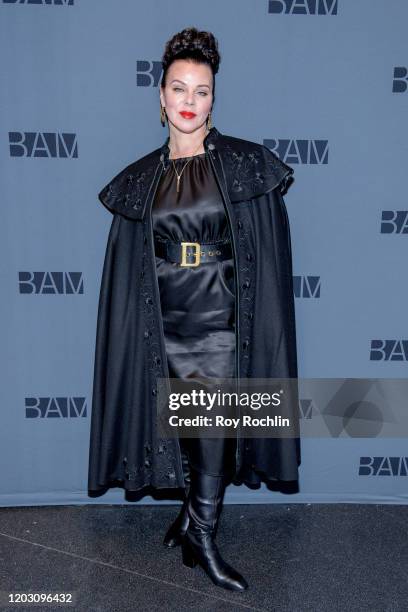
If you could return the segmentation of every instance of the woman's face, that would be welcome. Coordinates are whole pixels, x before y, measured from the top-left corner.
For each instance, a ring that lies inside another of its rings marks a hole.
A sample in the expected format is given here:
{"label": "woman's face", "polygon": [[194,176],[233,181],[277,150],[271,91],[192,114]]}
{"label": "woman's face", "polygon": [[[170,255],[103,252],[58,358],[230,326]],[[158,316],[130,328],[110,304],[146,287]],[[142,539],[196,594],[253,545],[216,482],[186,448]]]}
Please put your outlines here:
{"label": "woman's face", "polygon": [[182,59],[178,59],[172,62],[167,72],[166,79],[166,85],[164,89],[160,88],[160,96],[161,104],[165,108],[169,124],[181,132],[188,133],[194,132],[204,124],[211,109],[213,98],[212,90],[213,84],[213,77],[211,67],[205,64]]}

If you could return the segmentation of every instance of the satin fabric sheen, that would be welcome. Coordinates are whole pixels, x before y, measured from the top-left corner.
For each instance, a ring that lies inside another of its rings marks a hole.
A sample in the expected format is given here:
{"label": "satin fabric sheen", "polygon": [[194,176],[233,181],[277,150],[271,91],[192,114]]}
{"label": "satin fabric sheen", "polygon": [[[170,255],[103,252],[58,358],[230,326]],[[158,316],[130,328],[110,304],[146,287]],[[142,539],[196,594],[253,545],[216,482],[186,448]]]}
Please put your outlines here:
{"label": "satin fabric sheen", "polygon": [[[188,379],[199,377],[233,377],[235,341],[233,259],[201,264],[196,267],[180,267],[179,263],[169,262],[156,256],[156,264],[159,283],[161,304],[170,377]],[[207,154],[203,153],[192,157],[174,160],[179,174],[188,158],[190,160],[181,175],[179,194],[176,190],[176,175],[171,163],[163,175],[157,191],[152,210],[153,220],[153,230],[156,238],[167,239],[177,242],[184,241],[210,243],[220,240],[230,241],[229,229],[221,196]]]}
{"label": "satin fabric sheen", "polygon": [[[230,378],[235,376],[234,259],[201,264],[196,267],[180,267],[179,263],[169,262],[156,255],[156,264],[159,286],[166,349],[170,378],[189,380],[200,378],[200,385],[206,377]],[[230,233],[222,198],[207,153],[174,160],[178,174],[182,171],[178,194],[176,174],[172,162],[163,174],[159,183],[152,209],[153,231],[156,239],[205,243],[212,243],[219,240],[230,241]],[[233,445],[235,439],[180,439],[183,449],[189,452],[191,463],[200,471],[217,474],[227,471],[234,455]]]}

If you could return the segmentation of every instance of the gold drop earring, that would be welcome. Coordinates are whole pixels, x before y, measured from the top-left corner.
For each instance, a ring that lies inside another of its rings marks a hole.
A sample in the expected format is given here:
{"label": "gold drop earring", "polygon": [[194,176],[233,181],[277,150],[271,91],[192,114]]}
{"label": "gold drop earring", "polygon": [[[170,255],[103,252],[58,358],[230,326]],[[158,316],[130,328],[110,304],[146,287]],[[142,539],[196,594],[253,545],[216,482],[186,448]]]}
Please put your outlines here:
{"label": "gold drop earring", "polygon": [[212,125],[211,115],[211,111],[210,111],[208,116],[207,119],[207,128],[208,130],[211,129]]}
{"label": "gold drop earring", "polygon": [[166,115],[164,107],[163,107],[160,102],[160,120],[163,127],[165,126]]}

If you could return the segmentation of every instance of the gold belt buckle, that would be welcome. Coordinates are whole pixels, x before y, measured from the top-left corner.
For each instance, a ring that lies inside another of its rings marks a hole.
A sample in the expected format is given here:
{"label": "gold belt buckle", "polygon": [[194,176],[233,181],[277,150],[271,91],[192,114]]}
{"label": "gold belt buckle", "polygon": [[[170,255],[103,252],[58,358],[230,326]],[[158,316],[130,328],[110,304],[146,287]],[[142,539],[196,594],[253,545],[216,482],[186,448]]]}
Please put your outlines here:
{"label": "gold belt buckle", "polygon": [[[201,254],[200,243],[194,242],[181,242],[182,250],[182,258],[180,266],[185,267],[197,267],[200,263],[200,256]],[[195,252],[188,255],[194,255],[195,259],[194,263],[187,263],[187,246],[194,246]]]}

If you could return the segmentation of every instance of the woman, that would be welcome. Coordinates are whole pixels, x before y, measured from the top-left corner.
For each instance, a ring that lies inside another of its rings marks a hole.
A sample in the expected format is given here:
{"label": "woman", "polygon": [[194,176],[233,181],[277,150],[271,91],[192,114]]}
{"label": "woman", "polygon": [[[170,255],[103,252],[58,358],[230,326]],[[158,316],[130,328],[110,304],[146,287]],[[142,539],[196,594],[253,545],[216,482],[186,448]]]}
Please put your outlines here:
{"label": "woman", "polygon": [[[230,482],[260,487],[261,481],[297,481],[300,458],[299,437],[246,439],[239,432],[236,438],[161,439],[158,434],[155,415],[158,379],[164,377],[187,381],[217,378],[297,378],[296,342],[289,224],[283,197],[294,171],[262,145],[221,134],[211,123],[215,81],[220,59],[217,42],[212,34],[187,27],[167,42],[163,58],[163,75],[160,90],[160,119],[168,124],[169,135],[164,145],[123,169],[98,195],[114,216],[108,240],[100,293],[94,377],[88,486],[91,491],[121,483],[126,489],[136,491],[148,485],[158,488],[184,487],[185,497],[181,511],[163,540],[168,548],[181,544],[183,563],[193,568],[198,562],[216,585],[241,592],[249,586],[241,574],[224,561],[214,541],[226,485]],[[298,417],[297,400],[291,407],[294,422]]]}

